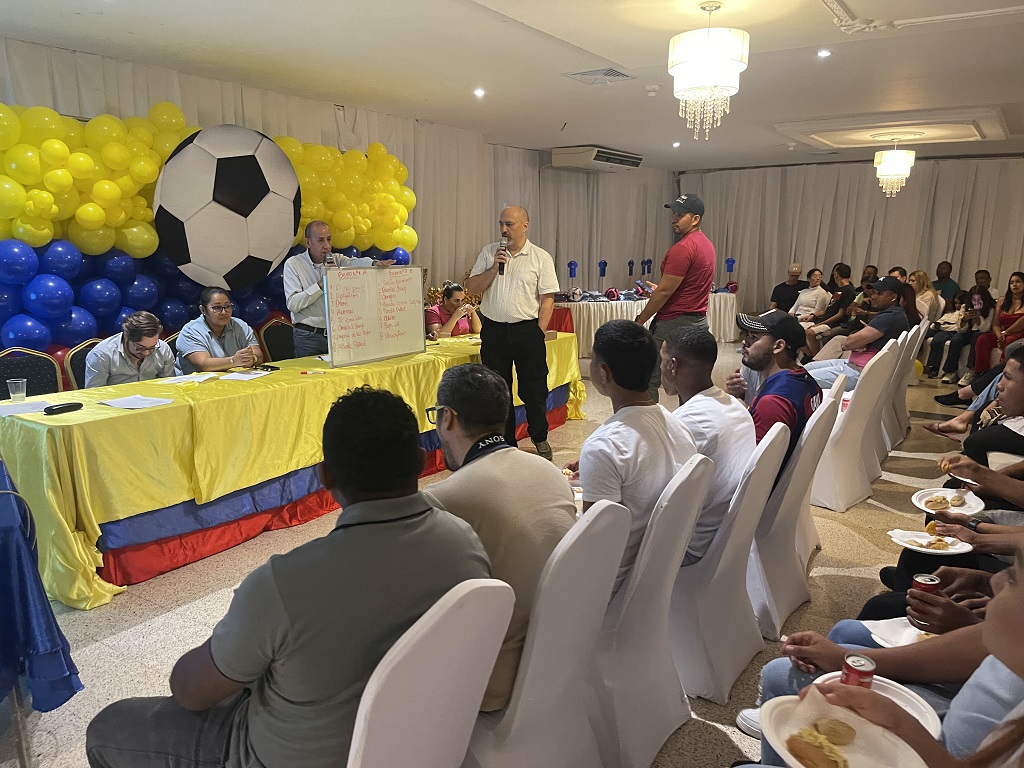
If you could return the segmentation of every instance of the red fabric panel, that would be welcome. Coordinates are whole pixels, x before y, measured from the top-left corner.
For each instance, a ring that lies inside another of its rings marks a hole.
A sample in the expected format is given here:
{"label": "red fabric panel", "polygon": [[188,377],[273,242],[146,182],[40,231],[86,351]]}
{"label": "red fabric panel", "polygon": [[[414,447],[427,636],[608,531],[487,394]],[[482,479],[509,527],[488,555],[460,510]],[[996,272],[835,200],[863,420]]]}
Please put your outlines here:
{"label": "red fabric panel", "polygon": [[[563,405],[548,411],[547,414],[549,429],[553,430],[562,425],[566,422],[568,409],[567,405]],[[528,422],[524,422],[517,424],[516,435],[517,441],[529,438],[528,429]],[[442,463],[442,469],[444,468]]]}
{"label": "red fabric panel", "polygon": [[440,448],[432,452],[427,452],[424,471],[420,475],[421,478],[427,476],[446,470],[445,462],[443,457],[443,453]]}
{"label": "red fabric panel", "polygon": [[575,333],[573,318],[570,310],[566,308],[554,307],[548,326],[548,330],[552,330],[560,332]]}

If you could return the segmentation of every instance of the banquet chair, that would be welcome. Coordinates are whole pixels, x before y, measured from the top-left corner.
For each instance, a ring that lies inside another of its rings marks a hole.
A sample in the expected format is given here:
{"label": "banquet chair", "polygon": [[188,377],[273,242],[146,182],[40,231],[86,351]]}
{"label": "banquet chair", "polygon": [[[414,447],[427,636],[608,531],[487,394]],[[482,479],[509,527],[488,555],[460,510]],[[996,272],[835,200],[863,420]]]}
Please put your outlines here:
{"label": "banquet chair", "polygon": [[887,443],[890,450],[904,440],[909,433],[910,427],[910,418],[906,395],[910,381],[917,378],[914,367],[918,348],[922,345],[929,328],[927,321],[922,321],[916,329],[911,329],[911,337],[907,352],[908,356],[904,364],[904,372],[902,377],[894,379],[894,387],[885,425]]}
{"label": "banquet chair", "polygon": [[866,364],[846,410],[839,414],[818,464],[811,487],[811,504],[843,513],[853,505],[871,496],[871,482],[880,475],[880,468],[874,451],[872,437],[872,421],[875,429],[881,429],[879,401],[887,378],[892,375],[898,353],[895,339],[891,341]]}
{"label": "banquet chair", "polygon": [[176,341],[179,335],[180,331],[171,334],[163,340],[168,344],[173,355],[176,357],[177,352],[176,347]]}
{"label": "banquet chair", "polygon": [[77,345],[68,352],[64,360],[65,370],[72,389],[79,389],[84,388],[86,376],[86,363],[89,352],[102,340],[98,338],[91,338]]}
{"label": "banquet chair", "polygon": [[631,522],[627,508],[613,502],[599,501],[568,531],[549,558],[539,580],[521,660],[508,706],[502,711],[479,714],[463,768],[504,768],[577,766],[584,768],[602,765],[596,738],[587,717],[585,695],[585,673],[592,663],[593,652],[625,546]]}
{"label": "banquet chair", "polygon": [[795,449],[778,480],[768,500],[756,530],[748,561],[747,589],[763,638],[779,640],[783,623],[800,605],[811,599],[806,576],[806,561],[801,561],[796,545],[803,503],[812,482],[819,458],[830,435],[838,413],[839,403],[836,399],[828,399],[823,407],[817,409],[806,424]]}
{"label": "banquet chair", "polygon": [[294,348],[293,325],[289,322],[281,318],[274,318],[263,326],[258,333],[260,345],[267,361],[277,361],[294,358]]}
{"label": "banquet chair", "polygon": [[900,334],[897,340],[897,357],[893,372],[887,380],[881,394],[879,404],[881,413],[880,428],[873,436],[875,453],[880,465],[888,455],[889,451],[905,439],[906,435],[899,433],[899,422],[892,402],[897,390],[902,390],[904,399],[907,393],[900,385],[906,382],[906,373],[913,368],[914,355],[912,351],[913,344],[918,334],[918,328],[915,327]]}
{"label": "banquet chair", "polygon": [[722,705],[727,703],[733,684],[764,644],[746,588],[747,562],[755,531],[788,447],[789,428],[777,422],[756,447],[746,466],[743,479],[735,493],[726,516],[705,555],[696,563],[680,568],[674,583],[669,618],[669,639],[679,679],[688,696],[700,696]]}
{"label": "banquet chair", "polygon": [[59,364],[50,355],[30,349],[17,347],[10,347],[0,352],[0,400],[11,399],[6,382],[8,379],[23,378],[27,380],[27,396],[45,394],[63,391],[63,379]]}
{"label": "banquet chair", "polygon": [[698,454],[688,460],[662,492],[649,522],[632,570],[609,604],[598,641],[591,673],[590,720],[597,738],[605,768],[648,768],[668,737],[692,715],[676,672],[668,639],[668,616],[673,586],[714,473],[713,461]]}
{"label": "banquet chair", "polygon": [[491,672],[508,626],[515,598],[511,586],[494,579],[470,579],[454,586],[399,638],[375,668],[359,701],[347,768],[382,768],[413,765],[423,768],[457,768],[463,760]]}

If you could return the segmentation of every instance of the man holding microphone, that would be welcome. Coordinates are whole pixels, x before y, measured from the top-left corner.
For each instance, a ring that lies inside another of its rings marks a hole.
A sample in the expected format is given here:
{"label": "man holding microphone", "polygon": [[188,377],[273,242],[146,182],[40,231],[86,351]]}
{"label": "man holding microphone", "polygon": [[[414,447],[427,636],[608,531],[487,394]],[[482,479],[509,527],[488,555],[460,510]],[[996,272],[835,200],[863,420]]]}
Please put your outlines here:
{"label": "man holding microphone", "polygon": [[[559,290],[553,260],[549,253],[527,240],[529,221],[527,210],[519,206],[509,206],[500,213],[501,242],[487,245],[480,253],[465,284],[468,293],[482,296],[479,314],[481,321],[481,363],[501,375],[512,393],[514,364],[518,380],[518,393],[525,406],[529,434],[541,456],[551,461],[552,451],[547,441],[546,401],[548,393],[546,351],[544,336],[553,311],[554,295]],[[511,401],[504,436],[509,445],[516,446],[515,406]]]}

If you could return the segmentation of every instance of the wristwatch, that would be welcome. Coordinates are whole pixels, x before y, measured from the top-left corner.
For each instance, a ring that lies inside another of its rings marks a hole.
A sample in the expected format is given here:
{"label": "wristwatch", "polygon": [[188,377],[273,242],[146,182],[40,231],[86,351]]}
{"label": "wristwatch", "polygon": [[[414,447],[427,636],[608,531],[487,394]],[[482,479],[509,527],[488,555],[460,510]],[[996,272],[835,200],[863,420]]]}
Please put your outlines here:
{"label": "wristwatch", "polygon": [[964,524],[968,529],[974,532],[978,532],[978,529],[982,521],[975,518],[972,518]]}

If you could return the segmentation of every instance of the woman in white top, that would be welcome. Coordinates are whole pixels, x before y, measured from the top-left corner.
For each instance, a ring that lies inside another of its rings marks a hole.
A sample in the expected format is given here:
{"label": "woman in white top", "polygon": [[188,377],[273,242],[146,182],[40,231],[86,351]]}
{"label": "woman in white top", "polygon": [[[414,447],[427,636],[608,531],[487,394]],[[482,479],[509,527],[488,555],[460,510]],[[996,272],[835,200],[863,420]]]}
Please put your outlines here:
{"label": "woman in white top", "polygon": [[922,317],[927,319],[930,323],[937,321],[944,311],[945,303],[940,294],[935,291],[928,274],[921,270],[916,270],[909,275],[908,282],[915,290],[917,308]]}
{"label": "woman in white top", "polygon": [[807,274],[809,287],[800,291],[794,304],[789,313],[797,318],[805,328],[814,324],[814,316],[824,311],[832,296],[821,286],[822,278],[822,273],[821,269],[813,268]]}

